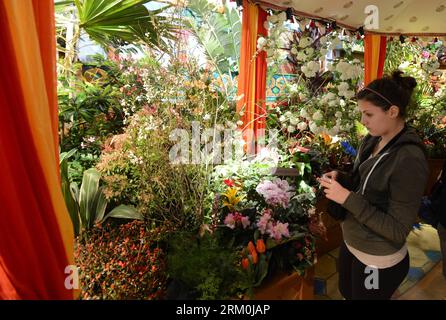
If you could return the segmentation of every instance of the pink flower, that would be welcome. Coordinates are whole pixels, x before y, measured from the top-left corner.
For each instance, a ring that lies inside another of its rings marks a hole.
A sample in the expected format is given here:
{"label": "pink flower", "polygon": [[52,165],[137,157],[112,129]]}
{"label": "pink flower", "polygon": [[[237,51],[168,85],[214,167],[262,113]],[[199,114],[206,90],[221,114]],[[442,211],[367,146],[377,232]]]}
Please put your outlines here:
{"label": "pink flower", "polygon": [[277,222],[268,232],[272,238],[273,238],[276,240],[281,240],[282,237],[289,237],[288,223],[285,223]]}
{"label": "pink flower", "polygon": [[243,216],[241,219],[241,224],[242,222],[243,229],[247,229],[245,228],[248,227],[251,223],[248,217]]}
{"label": "pink flower", "polygon": [[236,228],[235,227],[235,222],[234,215],[230,213],[230,214],[227,215],[224,221],[224,224],[228,227],[232,229]]}
{"label": "pink flower", "polygon": [[251,223],[248,217],[244,216],[241,214],[237,212],[236,212],[233,214],[231,213],[227,215],[224,221],[224,224],[228,227],[232,229],[234,229],[237,225],[241,225],[245,230]]}
{"label": "pink flower", "polygon": [[265,209],[262,215],[257,223],[257,226],[261,234],[265,234],[267,231],[272,225],[271,221],[270,223],[271,217],[271,213],[272,213],[270,209]]}

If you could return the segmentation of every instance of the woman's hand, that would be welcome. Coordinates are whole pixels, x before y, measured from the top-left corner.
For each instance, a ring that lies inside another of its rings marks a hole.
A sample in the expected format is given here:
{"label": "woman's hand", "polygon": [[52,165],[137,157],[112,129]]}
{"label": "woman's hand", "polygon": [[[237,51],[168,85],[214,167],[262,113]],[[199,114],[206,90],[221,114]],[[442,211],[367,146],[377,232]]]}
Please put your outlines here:
{"label": "woman's hand", "polygon": [[324,174],[323,174],[322,178],[326,178],[334,180],[337,180],[337,177],[339,172],[335,170],[328,172]]}
{"label": "woman's hand", "polygon": [[348,197],[350,193],[350,191],[345,188],[334,179],[333,178],[329,178],[328,175],[332,172],[330,172],[317,179],[322,187],[324,188],[324,192],[327,198],[341,205],[345,202]]}

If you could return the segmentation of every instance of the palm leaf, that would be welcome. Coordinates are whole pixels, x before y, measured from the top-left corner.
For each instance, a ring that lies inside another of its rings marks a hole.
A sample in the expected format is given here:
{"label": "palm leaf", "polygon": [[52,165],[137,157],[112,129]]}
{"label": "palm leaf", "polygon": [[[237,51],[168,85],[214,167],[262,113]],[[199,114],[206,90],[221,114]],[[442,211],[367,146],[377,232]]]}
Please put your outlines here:
{"label": "palm leaf", "polygon": [[164,36],[172,37],[173,25],[167,22],[165,18],[157,16],[166,10],[169,6],[156,10],[150,11],[143,5],[152,1],[150,0],[75,0],[79,18],[79,26],[89,34],[90,38],[104,45],[107,45],[117,40],[132,43],[143,41],[152,46],[160,48],[164,46],[164,42],[160,39]]}

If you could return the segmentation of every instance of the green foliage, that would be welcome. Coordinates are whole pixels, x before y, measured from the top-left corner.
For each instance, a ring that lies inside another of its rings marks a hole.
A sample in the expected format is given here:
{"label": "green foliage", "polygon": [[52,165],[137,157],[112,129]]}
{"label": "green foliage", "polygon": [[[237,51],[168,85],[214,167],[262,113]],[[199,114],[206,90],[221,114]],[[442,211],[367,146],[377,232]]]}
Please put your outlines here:
{"label": "green foliage", "polygon": [[238,265],[238,254],[231,248],[225,247],[214,237],[207,235],[200,238],[188,232],[174,234],[169,242],[168,271],[169,277],[174,279],[183,281],[191,290],[197,290],[198,299],[228,299],[233,298],[240,288],[236,288],[243,276]]}
{"label": "green foliage", "polygon": [[224,7],[224,13],[217,12],[215,5],[205,0],[193,0],[188,3],[188,8],[192,16],[191,18],[187,20],[187,24],[196,36],[200,44],[204,49],[209,61],[216,66],[220,73],[225,73],[232,74],[238,71],[238,65],[240,58],[241,24],[241,19],[236,9],[230,8],[228,6]]}
{"label": "green foliage", "polygon": [[132,207],[122,205],[115,208],[106,215],[105,214],[107,205],[107,201],[103,192],[103,187],[99,187],[100,174],[97,170],[93,168],[86,170],[83,174],[82,186],[79,188],[75,182],[69,183],[68,177],[67,156],[63,155],[61,163],[62,191],[73,225],[76,237],[85,231],[92,229],[94,225],[103,222],[110,217],[119,218],[143,220],[143,218],[139,212]]}
{"label": "green foliage", "polygon": [[140,112],[131,118],[129,126],[122,137],[122,141],[116,144],[115,148],[104,152],[98,167],[103,174],[105,185],[105,193],[108,199],[114,203],[128,203],[136,206],[138,210],[149,220],[157,224],[167,223],[176,225],[180,228],[197,228],[201,223],[203,212],[203,199],[207,191],[207,174],[205,168],[199,165],[174,165],[169,158],[169,152],[174,144],[169,138],[170,131],[176,127],[174,123],[161,129],[163,125],[161,119]]}
{"label": "green foliage", "polygon": [[412,98],[407,111],[407,122],[416,129],[423,140],[427,149],[429,158],[442,158],[446,157],[446,140],[445,129],[446,125],[444,120],[446,115],[446,86],[440,82],[438,78],[440,73],[429,65],[438,65],[437,51],[443,46],[440,42],[434,43],[423,44],[419,42],[411,42],[402,44],[398,41],[388,42],[387,49],[387,56],[384,70],[388,74],[395,70],[400,69],[407,75],[414,77],[417,82]]}

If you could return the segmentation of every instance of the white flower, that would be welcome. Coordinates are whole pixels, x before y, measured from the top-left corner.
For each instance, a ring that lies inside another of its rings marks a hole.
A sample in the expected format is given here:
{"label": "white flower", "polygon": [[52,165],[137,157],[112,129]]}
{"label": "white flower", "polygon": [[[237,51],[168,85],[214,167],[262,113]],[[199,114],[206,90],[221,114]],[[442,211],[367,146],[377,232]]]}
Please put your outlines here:
{"label": "white flower", "polygon": [[209,114],[205,114],[203,118],[204,121],[207,121],[211,119],[211,115]]}
{"label": "white flower", "polygon": [[339,101],[341,107],[345,107],[346,105],[346,103],[344,99],[340,99],[340,103]]}
{"label": "white flower", "polygon": [[322,36],[319,40],[321,45],[325,45],[326,44],[328,40],[326,36]]}
{"label": "white flower", "polygon": [[338,111],[335,113],[335,117],[337,118],[341,118],[342,116],[342,112]]}
{"label": "white flower", "polygon": [[265,46],[267,44],[267,40],[263,37],[259,37],[257,41],[258,47],[260,46],[261,47]]}
{"label": "white flower", "polygon": [[337,99],[336,100],[332,100],[327,104],[331,107],[334,107],[338,105],[339,101]]}
{"label": "white flower", "polygon": [[293,117],[290,119],[290,124],[294,126],[298,124],[299,122],[299,120],[297,118]]}
{"label": "white flower", "polygon": [[291,133],[295,131],[295,127],[293,126],[288,126],[287,129],[288,132]]}
{"label": "white flower", "polygon": [[286,111],[284,115],[288,118],[290,118],[292,115],[291,111],[287,111],[287,113]]}
{"label": "white flower", "polygon": [[298,85],[295,83],[290,86],[289,87],[290,92],[294,93],[298,91]]}
{"label": "white flower", "polygon": [[300,116],[307,119],[309,118],[309,115],[305,108],[302,108],[300,111]]}
{"label": "white flower", "polygon": [[328,100],[332,100],[336,98],[336,95],[332,92],[328,92],[326,95],[326,99]]}
{"label": "white flower", "polygon": [[410,63],[409,61],[404,61],[403,63],[399,65],[398,69],[403,70],[403,71],[409,67]]}
{"label": "white flower", "polygon": [[296,57],[297,60],[300,61],[305,61],[307,57],[303,51],[299,51]]}
{"label": "white flower", "polygon": [[297,127],[300,131],[303,131],[307,129],[308,127],[307,123],[305,122],[300,122]]}
{"label": "white flower", "polygon": [[339,92],[341,92],[345,91],[349,89],[349,84],[345,82],[341,82],[337,87]]}
{"label": "white flower", "polygon": [[320,133],[320,129],[315,122],[310,122],[309,127],[311,132],[312,132],[316,135]]}
{"label": "white flower", "polygon": [[314,53],[314,49],[310,47],[305,49],[305,53],[308,55],[312,55]]}
{"label": "white flower", "polygon": [[242,126],[243,125],[243,121],[239,120],[239,122],[238,120],[236,124],[239,126]]}
{"label": "white flower", "polygon": [[283,115],[282,114],[279,118],[280,123],[281,122],[285,122],[286,121],[286,117]]}
{"label": "white flower", "polygon": [[319,70],[320,69],[320,65],[319,62],[313,61],[311,61],[301,67],[301,71],[307,76],[305,77],[314,77]]}
{"label": "white flower", "polygon": [[322,113],[318,110],[319,111],[316,111],[313,115],[312,119],[316,121],[320,121],[324,118],[323,117]]}
{"label": "white flower", "polygon": [[344,92],[344,97],[347,97],[345,98],[350,99],[355,96],[355,95],[354,91],[350,90],[348,90]]}

